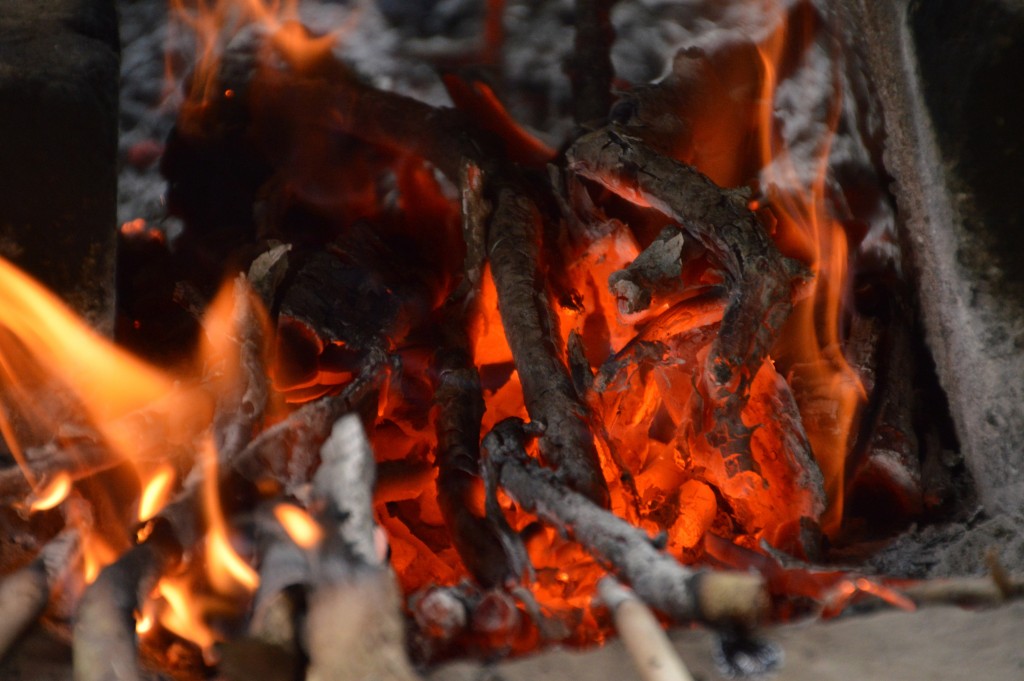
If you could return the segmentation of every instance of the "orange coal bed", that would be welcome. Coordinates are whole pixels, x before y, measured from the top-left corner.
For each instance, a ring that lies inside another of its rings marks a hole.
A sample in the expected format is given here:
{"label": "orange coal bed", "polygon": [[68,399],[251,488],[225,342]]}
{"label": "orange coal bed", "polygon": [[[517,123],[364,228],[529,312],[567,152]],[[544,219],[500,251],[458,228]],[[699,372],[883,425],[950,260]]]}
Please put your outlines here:
{"label": "orange coal bed", "polygon": [[[718,674],[769,673],[786,664],[762,626],[881,608],[913,611],[922,602],[996,604],[1020,594],[1016,539],[986,554],[985,544],[1015,533],[1014,517],[1000,514],[1015,484],[970,453],[991,434],[966,417],[965,379],[928,350],[968,344],[958,327],[936,344],[929,276],[916,271],[935,251],[914,229],[946,199],[920,200],[930,140],[896,146],[929,111],[879,57],[928,23],[904,3],[752,2],[392,3],[150,0],[122,3],[121,190],[114,332],[76,292],[113,285],[91,273],[56,286],[14,230],[4,244],[13,262],[0,261],[0,428],[4,442],[0,648],[4,678],[416,679],[452,659],[502,659],[554,646],[583,648],[621,637],[642,678],[689,678],[663,626],[696,623],[714,634]],[[92,48],[112,16],[110,3],[54,8],[52,25],[76,30]],[[47,240],[68,271],[104,251],[75,246],[56,225]],[[989,409],[998,428],[1019,415]],[[23,156],[28,172],[52,162]],[[21,33],[0,31],[15,53]]]}

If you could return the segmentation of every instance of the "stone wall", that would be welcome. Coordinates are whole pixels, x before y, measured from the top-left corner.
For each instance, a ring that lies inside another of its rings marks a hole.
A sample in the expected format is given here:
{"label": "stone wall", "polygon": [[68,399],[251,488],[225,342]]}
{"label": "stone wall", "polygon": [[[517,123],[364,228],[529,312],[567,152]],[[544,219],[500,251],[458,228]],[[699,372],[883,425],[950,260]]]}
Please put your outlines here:
{"label": "stone wall", "polygon": [[1024,210],[1019,206],[1024,186],[1024,154],[1020,76],[1024,43],[1024,5],[1018,0],[849,0],[836,4],[854,30],[849,35],[864,55],[884,110],[886,131],[885,166],[893,177],[905,244],[913,262],[922,317],[942,385],[947,393],[961,448],[988,514],[1019,513],[1024,501],[1024,294]]}
{"label": "stone wall", "polygon": [[6,0],[0,10],[0,253],[52,288],[97,327],[106,330],[112,329],[116,232],[116,167],[119,52],[117,21],[113,0]]}

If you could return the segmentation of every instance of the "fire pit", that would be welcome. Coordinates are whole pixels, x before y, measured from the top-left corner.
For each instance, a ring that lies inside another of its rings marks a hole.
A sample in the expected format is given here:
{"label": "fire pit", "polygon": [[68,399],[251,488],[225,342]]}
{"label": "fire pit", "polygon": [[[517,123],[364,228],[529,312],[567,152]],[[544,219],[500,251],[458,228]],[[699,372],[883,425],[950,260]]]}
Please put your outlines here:
{"label": "fire pit", "polygon": [[[453,658],[503,658],[550,647],[602,644],[617,629],[640,664],[685,672],[654,619],[704,624],[713,634],[719,673],[766,673],[781,665],[780,648],[758,633],[764,623],[926,603],[998,603],[1018,595],[1019,539],[986,554],[1000,533],[1019,531],[1018,382],[992,379],[1021,375],[1021,352],[999,352],[983,370],[968,373],[948,358],[1017,328],[998,296],[948,261],[963,236],[936,158],[910,40],[927,46],[929,12],[897,2],[869,8],[853,3],[548,3],[266,3],[123,3],[124,71],[117,345],[107,341],[16,268],[3,262],[2,429],[11,465],[0,473],[9,546],[0,600],[12,615],[1,633],[12,675],[61,678],[70,668],[42,668],[34,644],[72,651],[74,678],[410,678],[479,672],[438,666]],[[1004,396],[1000,404],[972,404],[986,390]],[[909,626],[876,615],[877,632]],[[982,455],[997,443],[1004,454],[995,464]]]}

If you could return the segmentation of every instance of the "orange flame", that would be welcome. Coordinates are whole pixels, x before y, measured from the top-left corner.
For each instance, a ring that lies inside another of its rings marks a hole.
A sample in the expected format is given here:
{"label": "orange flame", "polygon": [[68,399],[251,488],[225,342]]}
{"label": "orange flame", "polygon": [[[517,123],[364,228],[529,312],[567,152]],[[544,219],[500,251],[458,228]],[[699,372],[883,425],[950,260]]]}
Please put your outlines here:
{"label": "orange flame", "polygon": [[139,504],[138,516],[139,522],[144,522],[155,516],[164,506],[170,493],[176,477],[175,470],[169,464],[160,467],[143,489]]}
{"label": "orange flame", "polygon": [[[95,430],[116,461],[134,464],[142,485],[137,517],[148,521],[165,505],[180,468],[166,464],[180,450],[197,453],[208,533],[205,546],[208,586],[194,572],[163,577],[138,616],[137,632],[147,634],[157,623],[209,651],[217,639],[205,616],[224,604],[201,593],[211,585],[220,597],[238,597],[256,590],[260,577],[234,547],[218,488],[219,453],[209,432],[215,401],[239,385],[236,317],[230,288],[211,304],[201,358],[202,378],[164,373],[119,350],[90,330],[49,293],[0,260],[0,431],[32,486],[32,510],[58,506],[72,489],[72,474],[39,483],[25,452],[60,430],[63,412],[82,413],[83,425]],[[602,387],[591,396],[596,444],[613,497],[612,510],[652,532],[666,531],[669,550],[681,558],[698,557],[704,537],[714,531],[751,544],[804,514],[805,499],[793,499],[786,482],[738,480],[744,494],[766,514],[737,529],[716,493],[724,484],[714,471],[695,465],[684,450],[693,377],[703,361],[675,350],[710,334],[721,317],[720,305],[682,312],[668,300],[631,320],[617,316],[617,302],[606,286],[609,275],[638,257],[641,230],[618,226],[590,244],[565,275],[580,296],[576,304],[556,310],[564,349],[573,330],[582,338],[587,362]],[[840,326],[848,245],[842,226],[828,214],[826,202],[826,174],[831,137],[837,125],[837,102],[820,146],[817,172],[809,187],[799,176],[786,149],[778,149],[773,103],[786,31],[784,24],[757,49],[763,72],[757,133],[765,202],[779,219],[778,239],[783,250],[807,263],[814,275],[813,294],[797,308],[775,353],[785,355],[787,378],[797,394],[804,423],[828,486],[827,531],[836,529],[841,519],[844,457],[865,391],[842,354]],[[246,25],[264,30],[276,55],[300,72],[321,63],[334,46],[338,33],[313,39],[297,24],[298,0],[213,0],[199,3],[171,0],[178,18],[200,38],[198,60],[181,120],[183,126],[218,100],[241,100],[242,94],[221,84],[218,72],[227,42]],[[539,579],[532,587],[543,608],[556,613],[576,612],[597,631],[588,603],[604,570],[582,549],[499,495],[510,524],[523,534]],[[406,589],[457,582],[464,572],[452,546],[430,546],[416,531],[421,524],[432,537],[444,523],[435,497],[421,493],[378,506],[379,519],[391,536],[392,560]],[[486,375],[484,432],[505,416],[526,417],[522,391],[498,312],[494,282],[485,270],[472,343],[478,368]],[[437,442],[426,419],[408,419],[402,390],[384,391],[374,440],[383,459],[430,459]],[[310,549],[322,540],[322,528],[299,507],[280,503],[273,513],[297,545]],[[124,537],[111,538],[89,528],[83,537],[85,581],[91,582],[103,566],[115,560]],[[770,419],[776,365],[767,361],[756,377],[744,421],[753,428]],[[729,164],[744,141],[733,140],[725,153],[710,149],[704,170],[719,178],[741,174]],[[319,396],[351,375],[323,372],[296,386]],[[764,460],[777,455],[775,430],[765,424],[755,433],[754,452]],[[56,415],[34,398],[52,384],[71,398]],[[718,139],[734,126],[719,125],[696,139]],[[145,223],[133,220],[122,227],[126,236],[144,231]],[[622,369],[607,368],[623,356]]]}
{"label": "orange flame", "polygon": [[58,506],[68,497],[72,488],[72,478],[68,473],[61,471],[53,479],[38,489],[28,500],[28,507],[31,512],[49,510]]}
{"label": "orange flame", "polygon": [[[33,489],[27,504],[36,511],[62,503],[77,476],[124,463],[132,463],[141,479],[147,479],[157,462],[172,460],[178,451],[189,448],[194,437],[209,424],[213,404],[208,393],[194,384],[179,384],[174,377],[143,362],[97,334],[55,296],[5,260],[0,260],[0,432]],[[104,536],[100,536],[90,522],[82,523],[83,571],[87,584],[131,542],[128,527],[103,527]],[[69,468],[41,486],[25,453],[56,438],[69,459]],[[75,439],[85,437],[110,454],[107,461],[78,462]]]}
{"label": "orange flame", "polygon": [[291,504],[279,504],[274,507],[274,515],[296,545],[307,550],[315,548],[321,541],[323,537],[323,531],[319,524],[307,513],[300,508]]}
{"label": "orange flame", "polygon": [[151,613],[143,613],[141,614],[137,614],[136,621],[136,633],[140,636],[144,636],[154,629],[155,621]]}
{"label": "orange flame", "polygon": [[847,237],[842,225],[831,216],[826,201],[826,184],[831,143],[838,123],[840,108],[839,93],[834,101],[819,145],[813,182],[808,187],[801,179],[788,150],[776,148],[777,134],[773,107],[778,67],[787,43],[788,25],[783,21],[758,50],[763,70],[763,82],[759,117],[760,153],[762,165],[761,183],[769,205],[779,221],[778,239],[782,248],[807,263],[814,277],[811,296],[797,305],[778,345],[790,365],[789,381],[795,388],[807,434],[824,477],[829,505],[822,519],[823,528],[828,532],[837,531],[842,517],[845,460],[860,408],[867,398],[858,374],[844,358],[840,334],[843,298],[847,278],[848,256]]}
{"label": "orange flame", "polygon": [[[197,451],[208,530],[205,555],[209,583],[216,592],[232,598],[252,592],[259,584],[257,574],[234,550],[218,493],[217,456],[210,433],[215,402],[238,391],[239,337],[236,287],[226,286],[209,309],[203,324],[208,334],[194,372],[171,374],[148,365],[96,334],[51,294],[7,262],[0,259],[0,430],[33,488],[24,505],[35,511],[52,508],[65,501],[77,476],[128,463],[140,480],[137,516],[103,515],[102,526],[88,511],[89,505],[68,507],[66,520],[81,533],[81,578],[88,585],[131,544],[134,517],[146,522],[160,512],[172,491],[179,466],[188,467],[190,454]],[[195,572],[161,580],[155,594],[161,605],[143,604],[138,631],[145,632],[155,622],[208,650],[216,638],[203,621],[209,611],[226,608],[224,601],[203,595],[208,588]],[[69,459],[70,468],[40,482],[32,472],[33,449],[57,436],[58,451],[73,457],[77,438],[87,438],[95,449],[108,452],[109,461],[92,461],[78,471],[75,458]],[[99,505],[103,509],[130,503],[130,490],[110,489],[111,499]],[[99,495],[105,492],[96,486],[82,495]],[[69,441],[58,439],[66,431]]]}
{"label": "orange flame", "polygon": [[201,617],[202,608],[195,607],[194,597],[188,584],[185,579],[164,577],[157,585],[156,594],[168,606],[160,612],[159,621],[163,627],[184,639],[193,641],[205,652],[211,651],[217,640],[217,636]]}

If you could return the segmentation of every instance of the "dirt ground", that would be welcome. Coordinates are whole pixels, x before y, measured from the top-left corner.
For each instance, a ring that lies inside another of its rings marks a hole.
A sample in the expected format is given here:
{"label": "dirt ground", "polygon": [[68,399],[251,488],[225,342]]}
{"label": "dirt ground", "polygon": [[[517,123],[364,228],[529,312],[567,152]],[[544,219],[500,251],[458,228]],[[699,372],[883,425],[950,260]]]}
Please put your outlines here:
{"label": "dirt ground", "polygon": [[[1018,681],[1024,678],[1024,646],[1019,635],[1024,621],[1024,603],[1015,603],[994,609],[973,611],[947,606],[922,609],[914,613],[888,611],[850,616],[828,622],[817,621],[776,627],[766,631],[766,636],[780,646],[784,655],[780,670],[766,677],[783,681],[848,681],[856,679],[879,681]],[[637,673],[619,640],[591,651],[550,651],[532,657],[491,665],[460,662],[438,669],[428,676],[429,681],[562,681],[568,679],[607,681],[637,678]],[[714,636],[705,630],[674,630],[671,639],[696,681],[718,681],[726,678],[713,660]]]}

